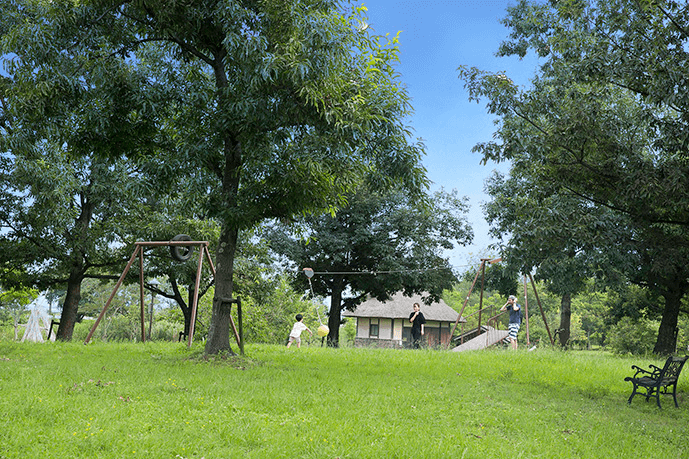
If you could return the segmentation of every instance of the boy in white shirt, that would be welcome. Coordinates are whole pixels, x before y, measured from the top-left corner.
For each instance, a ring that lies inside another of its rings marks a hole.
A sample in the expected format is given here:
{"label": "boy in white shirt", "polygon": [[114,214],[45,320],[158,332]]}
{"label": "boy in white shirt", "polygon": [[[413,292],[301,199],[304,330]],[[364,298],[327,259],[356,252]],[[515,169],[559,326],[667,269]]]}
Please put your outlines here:
{"label": "boy in white shirt", "polygon": [[307,330],[312,336],[313,334],[309,328],[302,322],[303,318],[302,314],[296,314],[296,321],[289,335],[287,346],[289,348],[294,340],[296,343],[297,347],[300,348],[301,340],[300,336],[303,330]]}

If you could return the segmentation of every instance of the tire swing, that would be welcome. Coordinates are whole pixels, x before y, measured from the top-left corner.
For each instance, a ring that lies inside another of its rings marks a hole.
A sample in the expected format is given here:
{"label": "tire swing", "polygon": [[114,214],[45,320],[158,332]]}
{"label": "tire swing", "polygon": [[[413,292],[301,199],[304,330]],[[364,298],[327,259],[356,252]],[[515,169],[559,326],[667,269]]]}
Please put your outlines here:
{"label": "tire swing", "polygon": [[[174,260],[181,262],[185,262],[191,258],[192,254],[192,246],[175,245],[171,245],[170,248],[171,255]],[[183,234],[179,234],[175,236],[170,240],[174,242],[183,241],[190,241],[192,240],[190,236]]]}

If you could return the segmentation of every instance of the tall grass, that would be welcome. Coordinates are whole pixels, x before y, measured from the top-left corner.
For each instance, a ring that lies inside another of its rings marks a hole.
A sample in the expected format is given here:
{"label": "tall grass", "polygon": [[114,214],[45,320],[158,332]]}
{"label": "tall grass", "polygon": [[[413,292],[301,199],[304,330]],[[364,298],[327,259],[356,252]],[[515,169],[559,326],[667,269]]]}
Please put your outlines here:
{"label": "tall grass", "polygon": [[630,407],[625,403],[632,387],[622,379],[631,373],[630,364],[662,363],[595,353],[570,353],[542,350],[532,352],[493,350],[465,353],[371,349],[330,349],[313,346],[299,349],[262,345],[248,346],[244,357],[204,359],[200,348],[187,349],[183,344],[157,343],[136,344],[24,343],[0,342],[0,458],[111,458],[134,457],[157,458],[497,458],[501,457],[548,458],[689,457],[689,396],[689,375],[680,377],[680,408],[675,410],[671,397],[664,397],[662,411],[638,396]]}

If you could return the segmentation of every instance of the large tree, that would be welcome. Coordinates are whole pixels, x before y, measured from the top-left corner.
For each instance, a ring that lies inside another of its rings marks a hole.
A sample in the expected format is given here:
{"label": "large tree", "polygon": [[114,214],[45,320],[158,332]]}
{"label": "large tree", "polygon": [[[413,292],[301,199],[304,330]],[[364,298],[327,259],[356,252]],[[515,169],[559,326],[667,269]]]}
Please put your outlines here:
{"label": "large tree", "polygon": [[[10,167],[0,169],[2,183],[0,209],[0,262],[7,269],[26,273],[16,281],[42,289],[60,287],[66,290],[57,338],[63,340],[71,339],[81,296],[81,283],[86,278],[116,278],[127,257],[123,247],[128,241],[128,228],[144,217],[133,188],[125,186],[132,183],[129,168],[120,162],[105,164],[91,158],[81,157],[73,158],[59,147],[42,150],[39,158],[16,152]],[[4,283],[13,282],[4,276]]]}
{"label": "large tree", "polygon": [[606,234],[607,242],[596,247],[608,261],[608,268],[622,273],[633,281],[646,284],[665,297],[665,306],[655,348],[656,353],[674,352],[677,321],[689,274],[685,261],[689,247],[689,199],[687,150],[689,98],[683,96],[687,86],[680,82],[686,73],[689,54],[685,47],[688,6],[675,2],[641,2],[621,0],[601,0],[596,2],[556,2],[548,4],[523,1],[509,10],[505,23],[513,32],[500,49],[499,55],[523,55],[529,50],[535,51],[542,59],[538,74],[528,90],[520,90],[504,74],[491,74],[467,68],[461,70],[472,98],[486,97],[490,100],[488,108],[501,119],[495,140],[475,147],[487,160],[519,160],[531,168],[533,180],[544,183],[562,196],[578,199],[590,206],[592,216],[604,209],[615,214],[619,224]]}
{"label": "large tree", "polygon": [[334,215],[307,216],[299,220],[296,231],[289,225],[275,230],[270,237],[273,249],[302,268],[309,268],[316,273],[309,284],[307,276],[300,272],[295,281],[300,288],[307,288],[312,285],[314,294],[330,297],[328,345],[338,346],[341,312],[345,309],[352,310],[369,295],[384,301],[399,290],[409,295],[417,293],[429,294],[428,300],[439,298],[444,289],[452,288],[457,279],[443,251],[471,241],[472,232],[465,219],[467,209],[466,200],[444,191],[437,192],[424,203],[416,202],[400,190],[383,193],[372,191],[368,186],[363,186],[348,198],[348,204]]}
{"label": "large tree", "polygon": [[595,256],[600,244],[610,244],[611,240],[603,237],[616,228],[617,222],[606,209],[595,208],[580,198],[562,190],[554,189],[538,179],[536,171],[541,166],[530,163],[527,157],[516,157],[513,161],[509,176],[495,172],[486,182],[486,190],[492,199],[483,206],[491,229],[491,234],[498,239],[508,272],[533,273],[535,278],[544,281],[547,288],[561,297],[560,312],[559,339],[562,347],[568,343],[570,332],[572,297],[585,288],[585,281],[595,274]]}
{"label": "large tree", "polygon": [[63,18],[69,17],[70,2],[3,2],[0,6],[0,47],[5,73],[0,79],[0,224],[0,261],[6,268],[4,272],[23,272],[27,274],[25,281],[42,289],[59,287],[66,290],[57,339],[71,340],[81,294],[81,282],[88,277],[116,277],[127,257],[125,245],[133,240],[138,226],[144,224],[148,208],[144,199],[149,193],[140,163],[124,160],[126,156],[137,158],[150,151],[159,136],[159,128],[142,96],[142,85],[149,89],[156,84],[146,80],[124,59],[96,59],[90,49],[107,43],[79,42],[84,38],[61,26]]}
{"label": "large tree", "polygon": [[[204,186],[206,198],[196,203],[222,222],[216,258],[216,287],[206,353],[229,350],[229,324],[233,287],[234,261],[240,230],[250,228],[265,219],[333,209],[343,203],[344,192],[357,183],[363,172],[374,166],[384,188],[397,180],[418,193],[427,185],[424,171],[419,162],[423,146],[412,142],[405,124],[411,106],[392,65],[397,57],[396,42],[372,36],[365,25],[365,7],[348,10],[348,2],[313,0],[222,0],[195,2],[162,0],[136,1],[117,0],[76,2],[59,1],[7,5],[7,17],[18,17],[17,33],[11,34],[12,51],[21,56],[27,50],[42,52],[46,62],[34,59],[35,74],[65,75],[54,71],[55,63],[75,62],[78,69],[134,68],[146,78],[120,80],[100,71],[101,80],[88,82],[117,102],[137,101],[138,107],[118,103],[110,116],[88,118],[96,123],[87,139],[101,141],[99,153],[107,157],[151,155],[151,151],[133,141],[145,139],[126,123],[136,121],[144,128],[156,123],[159,132],[170,133],[154,158],[159,166],[152,170],[167,179],[190,168],[202,168],[214,178]],[[48,95],[42,80],[27,99],[42,107]],[[51,30],[60,39],[32,39],[31,30]],[[56,88],[72,90],[75,82],[62,78]],[[40,111],[36,118],[58,117],[55,111]],[[133,75],[131,70],[113,74]]]}
{"label": "large tree", "polygon": [[[64,28],[76,34],[76,48],[96,59],[114,59],[150,66],[155,81],[165,83],[168,94],[165,105],[178,111],[175,118],[167,120],[176,132],[174,148],[165,163],[204,168],[212,173],[215,180],[207,185],[208,197],[204,204],[222,223],[216,258],[216,287],[206,353],[230,350],[229,325],[235,257],[239,232],[269,218],[289,217],[306,212],[331,210],[343,203],[344,192],[358,182],[363,172],[374,166],[380,173],[382,186],[397,180],[418,193],[427,183],[419,162],[423,147],[410,141],[405,123],[410,111],[409,100],[392,65],[396,57],[396,44],[371,36],[364,24],[364,7],[348,10],[348,2],[313,0],[221,0],[198,2],[159,0],[73,3],[73,14],[62,14]],[[109,37],[108,47],[95,37]]]}

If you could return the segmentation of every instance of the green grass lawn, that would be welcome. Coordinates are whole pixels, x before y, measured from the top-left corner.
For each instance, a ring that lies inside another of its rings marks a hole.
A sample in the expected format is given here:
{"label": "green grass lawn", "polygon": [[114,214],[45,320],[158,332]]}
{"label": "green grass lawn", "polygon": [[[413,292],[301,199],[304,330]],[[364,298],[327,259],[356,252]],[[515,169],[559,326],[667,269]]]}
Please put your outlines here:
{"label": "green grass lawn", "polygon": [[689,458],[689,373],[680,377],[679,409],[674,408],[671,397],[664,397],[662,410],[638,396],[630,407],[626,404],[632,385],[623,381],[633,364],[663,363],[658,360],[614,357],[600,352],[517,351],[492,350],[467,353],[314,347],[290,348],[249,344],[245,357],[203,360],[200,347],[189,350],[182,344],[155,343],[139,344],[22,343],[0,342],[0,457],[7,458],[350,458],[630,458]]}

